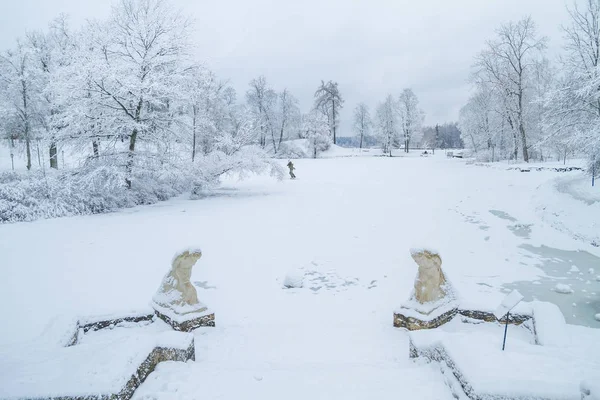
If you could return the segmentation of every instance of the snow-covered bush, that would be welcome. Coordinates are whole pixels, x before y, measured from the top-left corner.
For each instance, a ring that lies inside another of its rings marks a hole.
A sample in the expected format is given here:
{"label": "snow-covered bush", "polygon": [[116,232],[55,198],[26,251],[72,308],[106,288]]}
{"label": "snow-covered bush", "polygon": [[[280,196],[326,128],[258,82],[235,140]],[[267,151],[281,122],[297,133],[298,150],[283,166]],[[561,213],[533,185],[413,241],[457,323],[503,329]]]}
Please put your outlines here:
{"label": "snow-covered bush", "polygon": [[[499,161],[502,157],[494,150],[496,149],[485,149],[479,150],[475,152],[469,149],[466,152],[480,162],[490,162]],[[463,153],[463,157],[465,157],[465,153]]]}
{"label": "snow-covered bush", "polygon": [[46,173],[38,172],[22,175],[10,182],[0,184],[0,223],[23,221],[30,221],[41,218],[47,218],[74,215],[102,213],[139,204],[155,202],[156,195],[149,195],[146,188],[146,193],[137,191],[138,185],[130,191],[126,189],[121,170],[110,167],[101,167],[92,169],[83,168],[75,172],[71,171],[62,172],[50,171]]}
{"label": "snow-covered bush", "polygon": [[327,150],[331,147],[332,141],[330,134],[329,122],[323,114],[313,110],[314,111],[306,116],[303,122],[303,130],[308,143],[308,149],[311,157],[316,159],[319,153]]}
{"label": "snow-covered bush", "polygon": [[287,141],[282,143],[276,156],[277,158],[284,159],[292,159],[309,158],[307,141],[304,139],[299,139],[297,140]]}
{"label": "snow-covered bush", "polygon": [[191,184],[192,198],[198,197],[202,191],[213,188],[219,183],[219,179],[222,175],[230,173],[237,173],[242,180],[249,173],[268,173],[277,179],[282,179],[284,174],[282,167],[271,159],[266,158],[265,152],[252,146],[248,146],[230,155],[217,151],[212,153],[194,163],[190,168],[186,170]]}
{"label": "snow-covered bush", "polygon": [[28,221],[44,218],[103,213],[137,205],[154,203],[165,200],[187,191],[192,191],[192,195],[197,195],[202,191],[219,183],[219,179],[224,173],[235,172],[242,178],[246,172],[269,172],[277,178],[282,178],[283,174],[282,168],[271,160],[266,158],[261,151],[251,148],[245,148],[231,156],[218,151],[198,159],[195,163],[185,162],[157,165],[147,164],[145,168],[135,168],[132,174],[131,189],[127,188],[124,169],[117,165],[92,160],[76,170],[66,171],[31,172],[26,174],[5,173],[0,175],[0,223]]}

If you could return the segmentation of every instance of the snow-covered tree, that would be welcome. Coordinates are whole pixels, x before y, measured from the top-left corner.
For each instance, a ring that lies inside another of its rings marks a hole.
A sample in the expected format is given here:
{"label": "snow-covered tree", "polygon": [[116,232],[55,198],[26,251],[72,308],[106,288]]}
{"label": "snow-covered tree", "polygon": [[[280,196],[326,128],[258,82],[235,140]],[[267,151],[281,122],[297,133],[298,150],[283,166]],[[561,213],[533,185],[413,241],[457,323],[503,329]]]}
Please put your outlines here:
{"label": "snow-covered tree", "polygon": [[453,148],[463,148],[464,146],[461,136],[462,133],[457,122],[449,122],[451,123],[437,124],[434,126],[423,127],[423,135],[422,146],[426,148],[431,148],[434,152],[436,147],[444,149]]}
{"label": "snow-covered tree", "polygon": [[326,84],[323,80],[315,93],[315,101],[314,108],[324,114],[328,119],[330,130],[334,144],[336,144],[337,133],[337,128],[339,121],[339,114],[342,107],[343,107],[344,101],[338,89],[338,83],[330,80]]}
{"label": "snow-covered tree", "polygon": [[404,151],[409,152],[410,141],[416,136],[421,133],[422,124],[424,119],[424,112],[419,107],[419,102],[417,97],[411,89],[404,89],[400,95],[398,100],[397,109],[399,120],[404,142]]}
{"label": "snow-covered tree", "polygon": [[274,152],[277,152],[277,144],[275,134],[275,126],[274,113],[277,101],[277,93],[268,85],[265,76],[260,76],[249,83],[250,88],[246,93],[246,99],[249,107],[255,115],[255,119],[259,122],[260,129],[259,143],[262,148],[266,147],[268,138],[270,137]]}
{"label": "snow-covered tree", "polygon": [[67,66],[72,62],[71,58],[76,45],[75,40],[68,25],[68,19],[66,15],[62,14],[52,21],[47,32],[36,31],[27,34],[27,44],[31,48],[32,60],[38,74],[39,106],[36,116],[45,140],[49,149],[49,162],[51,168],[58,169],[58,141],[57,132],[53,129],[51,124],[52,116],[58,113],[57,86],[61,82],[60,78],[61,69]]}
{"label": "snow-covered tree", "polygon": [[498,135],[502,133],[502,128],[498,125],[498,121],[502,120],[503,110],[499,110],[495,109],[495,101],[494,94],[486,84],[479,84],[477,90],[469,99],[466,105],[461,108],[459,115],[459,123],[461,131],[462,139],[473,152],[481,159],[488,161],[496,161],[496,156],[495,151],[498,146]]}
{"label": "snow-covered tree", "polygon": [[312,154],[313,158],[317,158],[318,153],[329,149],[332,143],[332,142],[329,132],[329,127],[330,127],[328,119],[321,113],[316,110],[314,110],[304,116],[302,126],[303,135],[307,139],[309,148]]}
{"label": "snow-covered tree", "polygon": [[391,157],[393,148],[398,147],[399,135],[399,130],[397,118],[397,104],[392,95],[388,95],[385,101],[379,104],[376,109],[374,128],[383,152]]}
{"label": "snow-covered tree", "polygon": [[565,50],[566,54],[562,61],[563,73],[556,88],[546,96],[546,107],[545,120],[548,132],[549,140],[561,151],[565,158],[568,153],[577,150],[586,155],[588,161],[589,171],[595,170],[600,175],[600,72],[599,68],[600,52],[600,2],[596,0],[586,0],[582,9],[576,4],[569,10],[570,24],[564,28],[566,36]]}
{"label": "snow-covered tree", "polygon": [[486,86],[494,92],[494,96],[504,108],[503,112],[506,123],[510,126],[516,139],[515,155],[520,147],[524,161],[528,163],[530,146],[529,141],[533,128],[530,116],[537,111],[535,106],[536,96],[532,83],[535,78],[539,63],[543,61],[543,51],[546,46],[546,39],[537,35],[535,24],[531,18],[527,17],[515,23],[511,22],[503,25],[498,29],[496,39],[488,42],[485,50],[477,56],[475,78],[477,82]]}
{"label": "snow-covered tree", "polygon": [[[190,66],[189,58],[190,50],[188,39],[191,24],[182,14],[174,10],[169,3],[159,0],[122,0],[113,7],[109,21],[89,24],[87,34],[74,62],[69,65],[69,74],[64,83],[66,103],[61,121],[71,136],[83,135],[84,140],[89,140],[89,130],[82,127],[77,120],[102,115],[102,131],[94,124],[95,133],[113,139],[112,154],[116,163],[125,166],[127,187],[131,187],[133,171],[138,151],[138,143],[144,144],[144,151],[153,148],[165,155],[176,134],[174,120],[179,114],[177,110],[186,95],[185,72]],[[119,141],[127,142],[127,149],[120,149],[114,145]],[[151,159],[143,157],[142,163]]]}
{"label": "snow-covered tree", "polygon": [[18,139],[24,142],[28,171],[32,166],[32,144],[39,130],[40,94],[42,89],[40,82],[40,73],[35,62],[31,47],[19,39],[14,49],[6,51],[0,55],[0,112],[0,117],[11,123],[6,125],[13,131],[7,133],[12,140]]}
{"label": "snow-covered tree", "polygon": [[298,100],[292,95],[288,89],[284,89],[278,96],[277,111],[276,116],[277,124],[277,128],[279,131],[279,137],[276,148],[278,152],[284,138],[289,138],[294,130],[297,130],[300,119],[300,110],[298,104]]}
{"label": "snow-covered tree", "polygon": [[[196,192],[217,183],[221,174],[269,171],[280,177],[282,168],[267,159],[267,154],[254,144],[261,133],[263,147],[268,133],[275,148],[297,125],[298,111],[295,99],[286,91],[274,99],[268,113],[257,113],[251,108],[237,103],[235,90],[193,59],[189,40],[190,22],[167,0],[118,0],[107,19],[89,22],[76,32],[69,30],[65,16],[54,20],[47,32],[32,32],[13,49],[0,55],[0,135],[12,145],[24,144],[28,169],[32,166],[32,153],[36,151],[41,166],[40,145],[49,149],[50,166],[57,169],[59,147],[77,154],[68,171],[43,171],[43,176],[30,174],[31,183],[20,182],[20,178],[0,187],[0,199],[4,206],[0,212],[0,220],[22,220],[47,215],[49,209],[52,216],[106,211],[119,207],[162,200],[190,189]],[[25,196],[21,191],[28,187],[36,187],[36,193]],[[17,215],[13,210],[32,210]],[[35,202],[26,203],[29,197],[36,198]]]}
{"label": "snow-covered tree", "polygon": [[355,107],[354,111],[353,128],[355,132],[359,137],[359,148],[363,148],[363,141],[365,137],[369,135],[371,131],[372,123],[370,113],[368,107],[365,103],[360,103]]}
{"label": "snow-covered tree", "polygon": [[232,129],[231,124],[232,113],[235,106],[235,90],[224,83],[210,70],[199,66],[195,66],[188,71],[189,76],[186,80],[189,87],[187,100],[189,104],[187,108],[190,119],[188,123],[191,129],[192,161],[196,160],[196,154],[199,150],[204,156],[215,150],[215,144],[219,137],[225,131]]}

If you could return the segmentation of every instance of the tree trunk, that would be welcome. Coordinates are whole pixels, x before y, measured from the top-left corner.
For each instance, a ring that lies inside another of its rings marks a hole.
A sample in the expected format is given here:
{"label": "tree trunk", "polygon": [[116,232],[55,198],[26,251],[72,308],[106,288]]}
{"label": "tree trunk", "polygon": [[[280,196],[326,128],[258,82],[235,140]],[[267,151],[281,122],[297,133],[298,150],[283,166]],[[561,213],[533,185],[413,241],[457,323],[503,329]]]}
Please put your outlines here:
{"label": "tree trunk", "polygon": [[194,107],[193,112],[193,135],[192,154],[192,162],[194,162],[196,153],[196,116],[197,114],[196,107]]}
{"label": "tree trunk", "polygon": [[51,168],[58,169],[58,155],[56,142],[52,141],[50,145],[49,151],[50,165]]}
{"label": "tree trunk", "polygon": [[26,150],[27,160],[27,169],[30,170],[32,165],[31,160],[31,147],[29,133],[29,121],[27,109],[27,101],[25,81],[22,79],[22,84],[23,92],[22,90],[24,115],[25,131]]}
{"label": "tree trunk", "polygon": [[137,128],[133,130],[130,139],[128,158],[126,166],[126,177],[125,181],[128,189],[131,189],[132,184],[131,177],[132,172],[133,168],[134,156],[135,147],[137,135]]}
{"label": "tree trunk", "polygon": [[[131,189],[132,184],[131,177],[133,169],[134,158],[134,154],[137,136],[138,132],[137,128],[134,128],[130,137],[129,150],[128,155],[128,159],[126,165],[126,177],[125,181],[128,189]],[[140,117],[143,103],[143,99],[141,97],[136,108],[134,122],[139,123],[140,121]]]}
{"label": "tree trunk", "polygon": [[526,134],[523,121],[523,107],[522,103],[523,93],[521,78],[522,80],[522,71],[519,75],[519,84],[518,107],[518,117],[519,131],[521,135],[522,149],[523,157],[524,161],[528,163],[529,161],[528,149],[527,148]]}
{"label": "tree trunk", "polygon": [[36,146],[38,162],[39,167],[42,168],[41,156],[39,146],[39,140],[40,139],[36,140]]}
{"label": "tree trunk", "polygon": [[362,129],[361,130],[360,140],[359,149],[362,149],[363,141],[364,132],[364,128]]}
{"label": "tree trunk", "polygon": [[335,106],[335,100],[332,100],[332,119],[333,137],[333,144],[336,144],[336,118],[335,111],[336,113]]}
{"label": "tree trunk", "polygon": [[469,134],[470,138],[471,138],[474,152],[477,153],[477,147],[475,143],[474,136],[471,134]]}
{"label": "tree trunk", "polygon": [[26,143],[26,147],[27,165],[27,169],[30,170],[31,170],[32,165],[31,160],[31,150],[30,141],[28,135],[27,133],[25,139]]}
{"label": "tree trunk", "polygon": [[278,146],[281,147],[281,145],[283,138],[284,130],[286,121],[285,118],[284,118],[282,122],[280,133]]}
{"label": "tree trunk", "polygon": [[274,152],[276,155],[277,151],[277,147],[274,131],[275,130],[271,129],[272,142],[273,144]]}
{"label": "tree trunk", "polygon": [[260,123],[260,140],[259,140],[261,148],[264,148],[266,145],[266,137],[264,121],[263,116],[263,112],[262,105],[259,104],[259,117],[261,122]]}
{"label": "tree trunk", "polygon": [[10,151],[11,163],[12,169],[14,172],[14,140],[11,136],[10,140],[10,144],[11,146]]}
{"label": "tree trunk", "polygon": [[522,149],[523,157],[524,161],[528,163],[529,161],[529,156],[527,146],[526,135],[524,127],[521,121],[519,128],[521,135]]}

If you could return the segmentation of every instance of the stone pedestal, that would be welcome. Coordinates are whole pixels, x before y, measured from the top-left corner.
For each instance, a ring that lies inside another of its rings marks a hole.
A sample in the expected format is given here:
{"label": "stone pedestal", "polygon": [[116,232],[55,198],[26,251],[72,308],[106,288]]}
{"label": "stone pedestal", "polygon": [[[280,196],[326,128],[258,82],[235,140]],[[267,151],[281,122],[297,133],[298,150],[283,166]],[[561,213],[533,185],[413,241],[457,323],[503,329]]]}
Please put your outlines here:
{"label": "stone pedestal", "polygon": [[174,314],[171,310],[154,305],[155,313],[157,316],[171,326],[175,330],[185,332],[189,332],[200,327],[215,327],[215,314],[207,309],[203,311],[195,313],[190,313],[183,316]]}
{"label": "stone pedestal", "polygon": [[415,311],[415,310],[407,308],[401,308],[394,312],[394,319],[393,323],[394,327],[407,328],[405,329],[412,330],[429,329],[436,328],[450,321],[458,312],[458,307],[451,305],[448,307],[436,310],[437,312],[431,315],[423,314]]}

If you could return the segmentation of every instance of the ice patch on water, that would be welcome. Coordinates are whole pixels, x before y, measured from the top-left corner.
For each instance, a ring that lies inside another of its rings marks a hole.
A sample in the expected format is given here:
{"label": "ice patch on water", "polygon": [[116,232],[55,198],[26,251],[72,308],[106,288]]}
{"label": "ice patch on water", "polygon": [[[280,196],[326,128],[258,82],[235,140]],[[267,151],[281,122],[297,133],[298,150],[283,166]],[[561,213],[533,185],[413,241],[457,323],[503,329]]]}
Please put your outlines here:
{"label": "ice patch on water", "polygon": [[[600,300],[597,295],[597,282],[593,281],[593,276],[588,279],[582,277],[577,273],[571,272],[571,268],[575,265],[580,269],[585,271],[600,265],[600,258],[586,251],[569,251],[543,246],[538,247],[527,244],[523,244],[519,247],[525,251],[523,257],[531,257],[537,261],[537,266],[542,269],[545,274],[539,278],[539,283],[534,283],[530,281],[522,281],[505,284],[504,288],[519,290],[525,297],[525,301],[538,300],[554,303],[559,307],[568,323],[598,328],[598,321],[594,319],[595,314],[600,313]],[[573,291],[568,296],[555,290],[557,284],[567,285]],[[573,302],[578,304],[576,313],[574,313]]]}
{"label": "ice patch on water", "polygon": [[489,210],[490,213],[499,218],[513,222],[517,222],[517,219],[513,217],[509,214],[503,211],[499,210]]}
{"label": "ice patch on water", "polygon": [[508,229],[516,235],[516,236],[528,239],[530,237],[532,224],[517,224],[509,226],[508,225]]}

